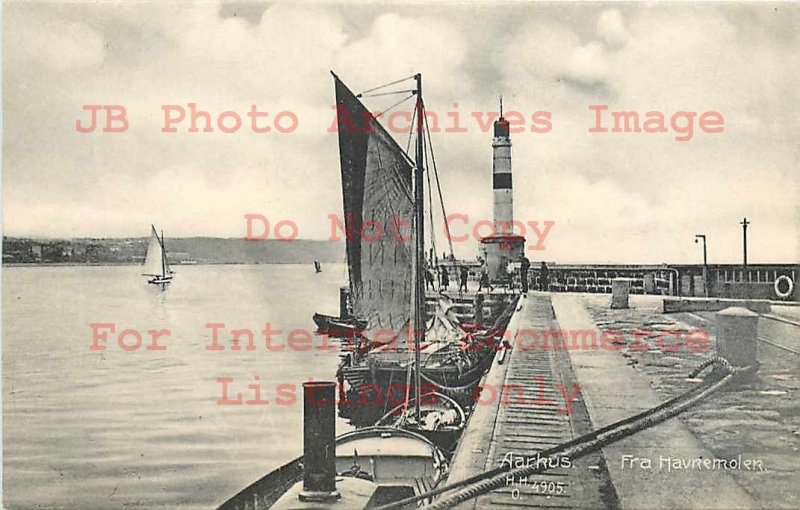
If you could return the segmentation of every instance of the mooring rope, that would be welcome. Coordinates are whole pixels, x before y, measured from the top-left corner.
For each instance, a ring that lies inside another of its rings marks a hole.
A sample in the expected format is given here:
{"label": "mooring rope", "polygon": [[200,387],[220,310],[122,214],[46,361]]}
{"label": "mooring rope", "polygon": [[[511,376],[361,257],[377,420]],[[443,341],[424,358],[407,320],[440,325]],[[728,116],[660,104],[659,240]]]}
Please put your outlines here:
{"label": "mooring rope", "polygon": [[576,459],[622,439],[674,417],[701,401],[730,382],[733,378],[753,371],[752,367],[734,368],[723,358],[717,357],[706,361],[691,372],[689,378],[695,378],[711,365],[718,369],[718,380],[695,387],[655,407],[604,427],[595,431],[541,452],[536,465],[517,468],[505,464],[492,470],[440,488],[375,509],[378,510],[397,510],[444,493],[460,489],[449,496],[435,501],[424,508],[432,510],[441,510],[451,508],[463,502],[504,486],[508,477],[524,477],[540,473],[547,470],[549,465],[558,465],[558,459],[564,457]]}

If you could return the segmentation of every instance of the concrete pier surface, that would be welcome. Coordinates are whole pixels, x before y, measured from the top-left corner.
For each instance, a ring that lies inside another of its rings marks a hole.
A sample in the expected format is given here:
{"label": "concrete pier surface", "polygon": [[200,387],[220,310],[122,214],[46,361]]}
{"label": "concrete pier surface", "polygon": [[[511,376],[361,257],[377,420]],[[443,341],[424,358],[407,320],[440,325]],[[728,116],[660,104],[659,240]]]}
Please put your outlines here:
{"label": "concrete pier surface", "polygon": [[[603,451],[622,508],[653,509],[671,508],[726,509],[755,507],[753,500],[734,480],[727,472],[718,470],[699,471],[691,469],[671,469],[672,459],[688,460],[713,458],[712,453],[703,447],[682,422],[672,419],[606,447]],[[598,428],[656,406],[665,400],[653,390],[646,376],[626,363],[626,359],[617,351],[601,349],[595,350],[580,349],[569,352],[576,375],[583,385],[583,393],[594,426]],[[562,329],[571,331],[586,330],[599,331],[583,304],[580,296],[561,294],[552,296],[553,306]]]}
{"label": "concrete pier surface", "polygon": [[[459,508],[540,507],[599,508],[800,508],[800,489],[796,484],[800,463],[800,405],[797,401],[800,377],[800,347],[800,330],[794,308],[776,308],[758,318],[758,373],[750,380],[731,385],[678,417],[604,448],[601,453],[573,462],[573,467],[534,477],[539,481],[561,480],[566,489],[560,494],[546,494],[532,490],[530,478],[525,485],[511,479],[506,487],[476,499]],[[582,340],[595,335],[597,349],[570,342],[570,349],[521,348],[518,341],[500,365],[497,358],[483,386],[521,385],[528,401],[515,404],[512,391],[504,403],[498,396],[490,405],[477,405],[453,462],[450,483],[498,466],[509,452],[530,458],[538,451],[652,407],[689,389],[693,383],[686,378],[691,370],[715,355],[716,336],[714,312],[684,312],[663,314],[663,300],[655,296],[631,295],[629,309],[611,309],[609,295],[532,292],[523,300],[508,329],[512,339],[522,330],[544,331],[560,330],[562,335],[578,334]],[[563,409],[566,397],[554,384],[570,390],[574,384],[582,385],[567,415],[541,404],[550,399]],[[705,348],[675,348],[676,340],[690,335],[706,335]],[[619,334],[613,348],[601,348],[603,332]],[[523,347],[531,344],[521,336]],[[485,389],[480,398],[489,398]]]}
{"label": "concrete pier surface", "polygon": [[[482,384],[483,390],[454,458],[448,482],[454,482],[500,466],[505,461],[514,464],[536,462],[536,453],[591,431],[591,425],[565,353],[540,349],[514,349],[496,357],[495,363]],[[541,474],[522,479],[508,479],[506,487],[460,505],[461,509],[504,508],[600,508],[616,506],[616,498],[600,454],[593,454]],[[522,299],[508,329],[512,339],[523,330],[541,331],[558,329],[548,297],[530,295]]]}
{"label": "concrete pier surface", "polygon": [[[731,469],[727,471],[761,508],[800,508],[800,487],[797,483],[797,474],[800,470],[800,405],[797,399],[800,386],[800,327],[794,317],[796,307],[773,307],[771,312],[760,316],[757,335],[759,370],[755,377],[747,383],[727,388],[679,417],[696,438],[719,459],[738,458],[761,461],[764,470]],[[653,388],[666,399],[676,395],[686,387],[685,377],[690,370],[716,353],[716,321],[714,312],[700,312],[661,314],[661,300],[646,296],[634,296],[631,302],[633,308],[622,314],[608,308],[608,302],[600,296],[577,295],[599,329],[620,328],[629,336],[634,328],[652,329],[653,333],[646,337],[649,349],[645,351],[623,350],[619,352],[636,371],[643,373]],[[696,329],[708,332],[710,342],[708,352],[691,353],[684,349],[673,352],[663,352],[658,345],[658,329],[685,331]],[[705,472],[699,472],[697,477],[703,480]]]}

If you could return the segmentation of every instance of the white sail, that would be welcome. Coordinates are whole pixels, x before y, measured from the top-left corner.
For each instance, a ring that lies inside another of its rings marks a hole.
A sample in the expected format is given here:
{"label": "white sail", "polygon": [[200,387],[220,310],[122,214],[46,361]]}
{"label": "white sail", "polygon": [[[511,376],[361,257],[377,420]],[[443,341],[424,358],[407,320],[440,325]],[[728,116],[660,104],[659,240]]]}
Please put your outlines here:
{"label": "white sail", "polygon": [[162,264],[163,251],[161,243],[154,228],[152,229],[150,241],[148,246],[142,274],[152,276],[162,276],[164,268]]}
{"label": "white sail", "polygon": [[173,273],[170,267],[168,254],[164,245],[163,231],[162,230],[161,244],[164,270],[163,273],[164,276],[169,276]]}

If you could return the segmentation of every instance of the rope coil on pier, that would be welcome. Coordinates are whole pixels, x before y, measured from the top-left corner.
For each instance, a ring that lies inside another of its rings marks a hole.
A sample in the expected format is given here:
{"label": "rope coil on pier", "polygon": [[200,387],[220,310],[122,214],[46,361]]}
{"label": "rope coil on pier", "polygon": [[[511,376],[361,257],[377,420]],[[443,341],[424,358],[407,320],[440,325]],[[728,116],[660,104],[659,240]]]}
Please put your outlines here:
{"label": "rope coil on pier", "polygon": [[711,366],[715,368],[703,384],[693,388],[651,409],[601,428],[595,431],[539,453],[541,461],[535,465],[512,469],[509,464],[429,492],[379,507],[375,510],[395,510],[414,507],[418,501],[428,500],[435,496],[458,489],[453,494],[435,501],[423,508],[434,510],[444,510],[504,486],[508,477],[525,477],[546,471],[550,462],[561,457],[576,459],[622,439],[674,417],[698,403],[729,383],[736,377],[752,372],[753,367],[735,368],[725,358],[715,357],[701,364],[689,374],[689,378],[694,378]]}

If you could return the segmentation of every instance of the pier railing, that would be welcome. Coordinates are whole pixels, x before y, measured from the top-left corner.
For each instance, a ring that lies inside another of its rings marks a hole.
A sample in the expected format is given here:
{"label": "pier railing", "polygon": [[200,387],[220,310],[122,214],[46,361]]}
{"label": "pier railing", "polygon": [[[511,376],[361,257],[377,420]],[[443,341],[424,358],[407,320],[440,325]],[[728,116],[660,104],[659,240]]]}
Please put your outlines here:
{"label": "pier railing", "polygon": [[[543,280],[541,268],[534,266],[528,272],[531,289],[556,292],[611,293],[611,281],[616,278],[627,278],[631,280],[631,293],[693,297],[705,297],[764,299],[794,301],[800,301],[800,264],[764,264],[750,265],[745,269],[742,265],[720,264],[707,266],[705,272],[702,264],[685,265],[574,265],[550,264],[548,268],[547,289]],[[791,285],[785,283],[776,290],[776,281],[781,278],[791,280]],[[783,295],[787,289],[791,291],[787,295]]]}

